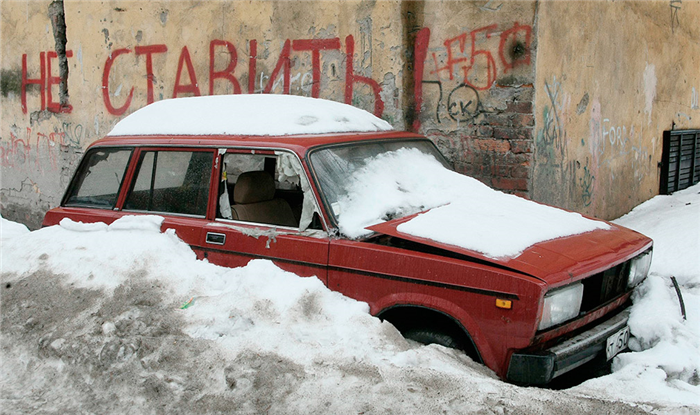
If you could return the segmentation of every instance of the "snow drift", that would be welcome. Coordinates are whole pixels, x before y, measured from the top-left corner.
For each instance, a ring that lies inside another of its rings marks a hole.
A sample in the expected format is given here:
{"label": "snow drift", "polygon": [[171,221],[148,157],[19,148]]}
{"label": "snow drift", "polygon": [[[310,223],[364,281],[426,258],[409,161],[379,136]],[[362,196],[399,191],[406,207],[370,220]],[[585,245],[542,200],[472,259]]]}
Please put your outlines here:
{"label": "snow drift", "polygon": [[[368,315],[367,306],[328,290],[316,278],[301,278],[281,270],[268,261],[254,260],[246,267],[231,270],[196,260],[195,254],[172,231],[160,232],[161,217],[144,216],[123,218],[111,224],[80,224],[65,219],[59,226],[18,233],[2,242],[0,373],[0,404],[5,413],[172,413],[192,412],[203,413],[560,413],[582,412],[601,413],[692,413],[700,410],[698,377],[700,292],[696,283],[700,269],[691,265],[682,283],[689,318],[684,322],[667,275],[658,266],[636,295],[631,324],[634,353],[623,353],[614,359],[614,373],[563,391],[518,387],[501,382],[489,370],[452,349],[407,343],[392,326]],[[664,263],[663,245],[687,234],[698,235],[698,227],[675,230],[660,227],[654,260]],[[641,206],[636,212],[648,211],[648,219],[629,220],[625,225],[644,232],[646,226],[664,216],[653,206]],[[700,185],[678,196],[688,198],[681,206],[700,206]],[[680,257],[692,262],[697,252],[686,252]]]}

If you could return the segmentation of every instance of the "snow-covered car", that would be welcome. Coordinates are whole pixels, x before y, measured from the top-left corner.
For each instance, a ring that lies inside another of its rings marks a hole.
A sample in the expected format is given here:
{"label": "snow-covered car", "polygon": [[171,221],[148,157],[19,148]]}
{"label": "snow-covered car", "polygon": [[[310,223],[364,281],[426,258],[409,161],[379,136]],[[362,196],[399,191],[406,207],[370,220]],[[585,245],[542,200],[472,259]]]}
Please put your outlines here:
{"label": "snow-covered car", "polygon": [[543,384],[593,360],[608,360],[628,346],[628,308],[633,288],[646,277],[651,260],[652,240],[623,227],[492,190],[476,180],[454,172],[432,142],[420,135],[392,130],[390,125],[366,112],[341,103],[293,96],[238,95],[185,98],[156,102],[126,117],[105,137],[89,146],[60,205],[46,213],[44,226],[55,225],[65,218],[83,222],[112,222],[125,215],[155,214],[164,217],[163,229],[173,229],[201,258],[228,267],[242,266],[253,258],[268,258],[281,268],[303,276],[316,276],[331,289],[369,304],[371,313],[394,324],[408,339],[458,348],[495,371],[502,378],[519,384]]}

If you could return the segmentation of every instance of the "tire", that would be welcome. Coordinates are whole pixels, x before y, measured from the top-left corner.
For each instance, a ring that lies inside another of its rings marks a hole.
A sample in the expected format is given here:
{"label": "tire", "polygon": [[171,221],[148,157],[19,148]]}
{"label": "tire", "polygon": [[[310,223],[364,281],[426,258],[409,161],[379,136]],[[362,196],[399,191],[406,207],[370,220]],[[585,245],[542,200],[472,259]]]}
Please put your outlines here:
{"label": "tire", "polygon": [[403,333],[405,338],[411,340],[424,344],[438,344],[450,348],[463,350],[463,348],[459,341],[456,338],[449,334],[431,329],[410,329]]}

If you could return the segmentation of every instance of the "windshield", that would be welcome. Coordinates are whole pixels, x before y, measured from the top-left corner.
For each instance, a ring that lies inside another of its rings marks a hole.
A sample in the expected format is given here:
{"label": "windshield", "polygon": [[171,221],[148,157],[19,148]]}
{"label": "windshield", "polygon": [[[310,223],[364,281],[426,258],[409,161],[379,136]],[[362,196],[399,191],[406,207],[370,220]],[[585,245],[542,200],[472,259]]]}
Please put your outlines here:
{"label": "windshield", "polygon": [[[431,168],[447,171],[452,169],[434,145],[429,140],[405,140],[407,141],[361,142],[318,150],[311,153],[310,161],[317,178],[321,193],[332,215],[344,233],[352,237],[361,236],[355,227],[351,228],[342,225],[350,223],[350,217],[367,211],[367,207],[371,204],[381,211],[381,220],[387,220],[416,213],[424,208],[420,202],[415,203],[405,200],[398,200],[390,194],[394,190],[406,196],[413,192],[414,187],[407,183],[401,184],[400,182],[419,178],[422,174],[420,166],[416,165],[416,157],[431,164]],[[396,174],[405,170],[413,170],[413,174]],[[371,170],[373,179],[367,181],[368,170]]]}
{"label": "windshield", "polygon": [[361,143],[318,150],[311,153],[310,160],[326,202],[342,234],[351,238],[362,238],[373,234],[368,228],[381,223],[423,212],[407,221],[394,224],[397,233],[434,241],[438,243],[480,252],[491,258],[514,257],[533,244],[557,238],[610,227],[604,222],[587,219],[579,214],[536,203],[517,196],[495,191],[479,181],[449,169],[441,156],[429,141],[410,141],[400,142]]}

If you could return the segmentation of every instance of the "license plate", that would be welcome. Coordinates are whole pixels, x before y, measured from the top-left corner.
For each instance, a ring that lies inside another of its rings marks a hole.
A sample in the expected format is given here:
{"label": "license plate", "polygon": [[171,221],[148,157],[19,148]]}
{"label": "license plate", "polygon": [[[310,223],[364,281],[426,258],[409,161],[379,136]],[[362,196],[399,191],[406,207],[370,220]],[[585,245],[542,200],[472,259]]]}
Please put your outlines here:
{"label": "license plate", "polygon": [[606,345],[606,353],[607,361],[611,359],[621,351],[627,348],[630,335],[629,327],[625,326],[609,337],[607,338]]}

